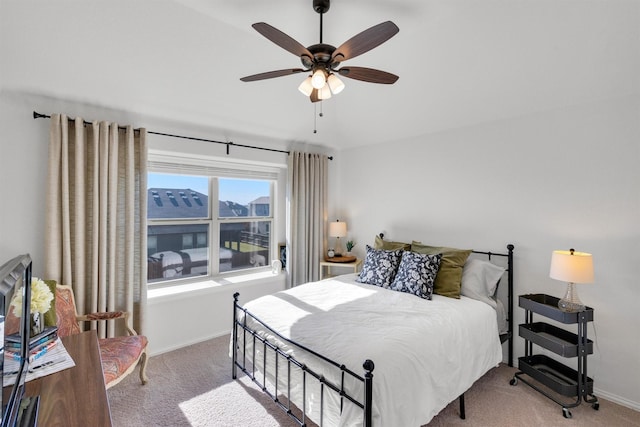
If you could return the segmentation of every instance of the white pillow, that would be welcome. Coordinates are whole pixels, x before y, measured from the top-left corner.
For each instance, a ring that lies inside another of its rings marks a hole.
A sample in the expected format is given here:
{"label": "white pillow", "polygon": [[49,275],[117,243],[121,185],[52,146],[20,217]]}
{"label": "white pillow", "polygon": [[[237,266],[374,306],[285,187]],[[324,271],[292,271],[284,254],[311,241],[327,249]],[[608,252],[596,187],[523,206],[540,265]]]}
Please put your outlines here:
{"label": "white pillow", "polygon": [[491,262],[477,259],[467,259],[463,268],[461,284],[461,295],[484,302],[496,309],[496,301],[491,297],[495,294],[498,282],[502,276],[506,269]]}

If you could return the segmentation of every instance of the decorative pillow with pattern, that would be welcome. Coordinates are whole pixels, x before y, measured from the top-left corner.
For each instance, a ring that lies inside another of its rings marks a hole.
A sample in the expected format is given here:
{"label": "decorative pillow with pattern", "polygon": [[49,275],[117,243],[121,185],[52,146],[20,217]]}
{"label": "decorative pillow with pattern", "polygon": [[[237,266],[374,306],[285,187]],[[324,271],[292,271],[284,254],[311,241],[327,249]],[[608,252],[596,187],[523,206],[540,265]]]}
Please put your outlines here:
{"label": "decorative pillow with pattern", "polygon": [[366,247],[366,257],[361,271],[356,281],[363,283],[389,288],[395,277],[403,252],[401,249],[397,250],[391,250],[375,249],[368,245]]}
{"label": "decorative pillow with pattern", "polygon": [[413,294],[427,300],[431,300],[436,276],[438,272],[442,257],[442,254],[421,254],[413,252],[403,252],[401,262],[394,280],[391,285],[390,289],[397,291]]}

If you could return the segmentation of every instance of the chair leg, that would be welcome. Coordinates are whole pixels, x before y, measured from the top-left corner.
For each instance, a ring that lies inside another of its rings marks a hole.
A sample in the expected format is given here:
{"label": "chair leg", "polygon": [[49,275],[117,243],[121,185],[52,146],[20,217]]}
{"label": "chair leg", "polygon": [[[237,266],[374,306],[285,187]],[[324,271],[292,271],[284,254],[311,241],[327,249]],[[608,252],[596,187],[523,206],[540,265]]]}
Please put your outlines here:
{"label": "chair leg", "polygon": [[142,354],[140,360],[140,379],[142,384],[145,385],[148,381],[148,379],[146,373],[147,358],[147,354],[146,349]]}

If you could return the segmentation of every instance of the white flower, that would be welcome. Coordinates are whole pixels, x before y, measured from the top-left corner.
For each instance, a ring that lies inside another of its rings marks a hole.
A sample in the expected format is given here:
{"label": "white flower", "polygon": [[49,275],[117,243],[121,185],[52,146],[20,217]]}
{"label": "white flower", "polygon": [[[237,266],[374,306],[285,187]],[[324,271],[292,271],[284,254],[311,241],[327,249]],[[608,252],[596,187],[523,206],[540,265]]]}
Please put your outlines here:
{"label": "white flower", "polygon": [[[31,313],[39,312],[40,313],[45,313],[50,309],[53,298],[53,295],[46,283],[42,280],[36,277],[32,277],[31,288],[31,294],[30,309]],[[14,308],[14,314],[19,317],[22,313],[22,302],[23,296],[22,292],[18,292],[14,297],[11,303]]]}

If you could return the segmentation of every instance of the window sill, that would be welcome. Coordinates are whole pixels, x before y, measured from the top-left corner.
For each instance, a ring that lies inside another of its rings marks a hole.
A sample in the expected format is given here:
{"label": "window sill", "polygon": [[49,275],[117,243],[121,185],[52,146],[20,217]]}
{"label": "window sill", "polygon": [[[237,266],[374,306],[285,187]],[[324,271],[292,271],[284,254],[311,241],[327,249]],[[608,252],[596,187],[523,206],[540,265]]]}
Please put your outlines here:
{"label": "window sill", "polygon": [[202,293],[209,293],[218,291],[222,291],[229,288],[229,286],[235,285],[235,289],[266,281],[284,280],[285,273],[273,274],[270,269],[267,271],[255,272],[244,274],[192,282],[179,284],[151,289],[147,290],[147,298],[148,302],[160,301],[166,299],[172,299],[189,296]]}

